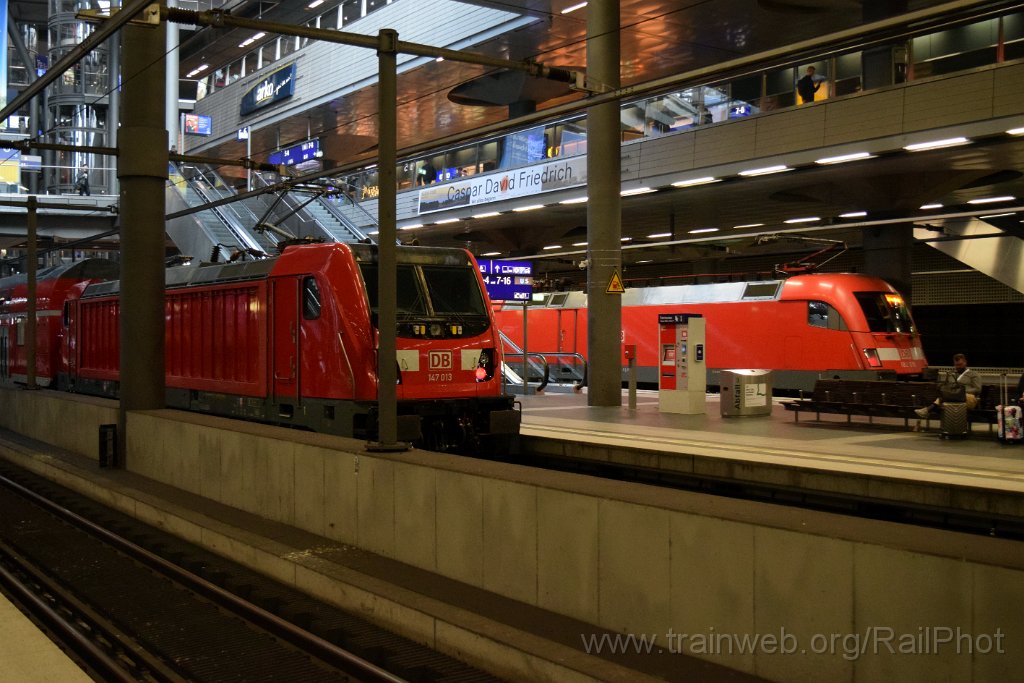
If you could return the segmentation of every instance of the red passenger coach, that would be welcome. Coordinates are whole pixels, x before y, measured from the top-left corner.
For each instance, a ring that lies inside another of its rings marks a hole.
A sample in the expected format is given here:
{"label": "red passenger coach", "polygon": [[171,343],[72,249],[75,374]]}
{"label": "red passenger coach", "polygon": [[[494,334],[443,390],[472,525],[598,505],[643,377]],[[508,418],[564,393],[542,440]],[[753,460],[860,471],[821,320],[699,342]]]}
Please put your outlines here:
{"label": "red passenger coach", "polygon": [[[37,273],[36,298],[36,382],[40,387],[56,386],[61,369],[63,356],[66,352],[66,319],[65,302],[73,289],[82,287],[84,283],[117,278],[119,271],[119,263],[101,259],[88,259],[41,270]],[[27,350],[25,346],[25,331],[27,320],[27,275],[21,274],[0,279],[0,382],[11,384],[24,384],[27,380]]]}
{"label": "red passenger coach", "polygon": [[[637,288],[627,289],[622,300],[623,343],[637,345],[638,381],[657,384],[657,315],[664,313],[695,313],[706,318],[708,383],[717,385],[719,370],[735,368],[773,369],[776,389],[811,389],[818,377],[863,378],[918,376],[926,365],[919,336],[903,299],[891,285],[878,278],[854,274],[818,274],[796,276],[783,280]],[[528,307],[528,352],[587,353],[586,294],[579,292],[548,294],[542,305]],[[497,312],[498,327],[516,343],[522,343],[522,307],[509,306]]]}
{"label": "red passenger coach", "polygon": [[[377,436],[377,338],[376,319],[377,251],[370,245],[323,244],[291,246],[276,258],[168,270],[165,304],[167,404],[172,407],[288,425],[361,438]],[[518,433],[519,419],[512,397],[504,395],[500,373],[500,345],[476,263],[465,250],[398,247],[398,327],[397,331],[399,436],[439,450],[475,446],[484,438],[503,439]],[[119,281],[82,285],[70,291],[66,318],[68,350],[62,364],[62,386],[85,393],[116,396],[119,376]]]}

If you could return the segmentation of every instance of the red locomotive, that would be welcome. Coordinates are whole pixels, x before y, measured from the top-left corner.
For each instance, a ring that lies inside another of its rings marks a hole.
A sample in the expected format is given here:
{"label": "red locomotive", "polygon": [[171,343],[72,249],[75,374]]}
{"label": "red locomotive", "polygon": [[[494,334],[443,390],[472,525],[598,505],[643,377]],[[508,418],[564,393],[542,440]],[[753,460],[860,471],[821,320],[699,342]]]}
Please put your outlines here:
{"label": "red locomotive", "polygon": [[[289,247],[277,258],[168,270],[165,300],[167,406],[300,427],[359,438],[376,437],[376,302],[377,268],[376,247],[368,245],[326,244]],[[475,446],[481,438],[505,439],[518,433],[519,414],[502,388],[500,345],[476,263],[465,250],[399,247],[397,275],[398,316],[397,345],[399,437],[410,439],[420,432],[419,444],[440,450]],[[119,355],[119,281],[92,283],[71,280],[58,287],[65,301],[49,301],[47,310],[63,310],[61,322],[37,336],[50,350],[39,357],[38,366],[57,388],[99,395],[117,396]],[[17,306],[4,313],[0,330],[14,326]],[[40,281],[68,279],[60,274],[44,273]],[[22,353],[12,361],[24,365]]]}
{"label": "red locomotive", "polygon": [[[811,274],[780,280],[627,289],[622,300],[622,343],[637,345],[638,381],[657,385],[658,313],[696,313],[706,318],[708,382],[717,386],[719,370],[733,368],[774,369],[774,387],[782,389],[811,389],[817,377],[865,378],[918,376],[926,365],[919,336],[908,309],[899,293],[882,279],[856,274]],[[587,353],[587,313],[585,292],[566,292],[546,295],[543,304],[529,306],[527,317],[528,352]],[[495,314],[500,330],[519,345],[523,338],[522,306],[507,305]]]}

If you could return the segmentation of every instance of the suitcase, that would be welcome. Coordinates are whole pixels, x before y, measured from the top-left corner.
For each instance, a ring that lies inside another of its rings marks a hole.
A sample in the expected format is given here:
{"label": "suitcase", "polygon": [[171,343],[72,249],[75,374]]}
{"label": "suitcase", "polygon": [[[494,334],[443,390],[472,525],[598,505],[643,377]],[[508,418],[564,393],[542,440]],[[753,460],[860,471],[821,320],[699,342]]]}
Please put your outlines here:
{"label": "suitcase", "polygon": [[967,407],[966,403],[956,403],[944,402],[941,407],[941,430],[940,437],[944,439],[962,439],[967,437],[969,426],[967,416]]}
{"label": "suitcase", "polygon": [[1021,443],[1024,438],[1024,432],[1022,432],[1022,411],[1020,406],[1012,404],[1009,400],[1006,375],[1004,373],[1001,391],[1001,404],[996,407],[998,434],[999,441],[1004,444],[1014,444]]}

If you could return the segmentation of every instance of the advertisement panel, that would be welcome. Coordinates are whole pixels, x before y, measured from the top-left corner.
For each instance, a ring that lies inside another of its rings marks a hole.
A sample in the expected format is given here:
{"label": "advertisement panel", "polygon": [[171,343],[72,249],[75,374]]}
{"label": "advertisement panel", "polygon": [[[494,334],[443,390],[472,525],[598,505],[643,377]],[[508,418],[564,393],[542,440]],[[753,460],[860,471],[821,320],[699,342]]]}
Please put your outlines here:
{"label": "advertisement panel", "polygon": [[587,181],[586,157],[575,157],[497,173],[471,177],[457,182],[427,188],[420,191],[418,197],[418,212],[422,214],[485,203],[500,201],[585,185]]}

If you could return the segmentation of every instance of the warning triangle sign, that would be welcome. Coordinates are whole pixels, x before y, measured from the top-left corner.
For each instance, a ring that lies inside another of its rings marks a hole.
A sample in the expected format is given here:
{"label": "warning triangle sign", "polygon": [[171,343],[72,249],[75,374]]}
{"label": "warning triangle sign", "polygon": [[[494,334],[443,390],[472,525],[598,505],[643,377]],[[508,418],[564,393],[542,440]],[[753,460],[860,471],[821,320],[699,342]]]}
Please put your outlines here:
{"label": "warning triangle sign", "polygon": [[606,289],[606,293],[613,294],[623,294],[625,290],[621,279],[617,271],[613,271],[613,274]]}

